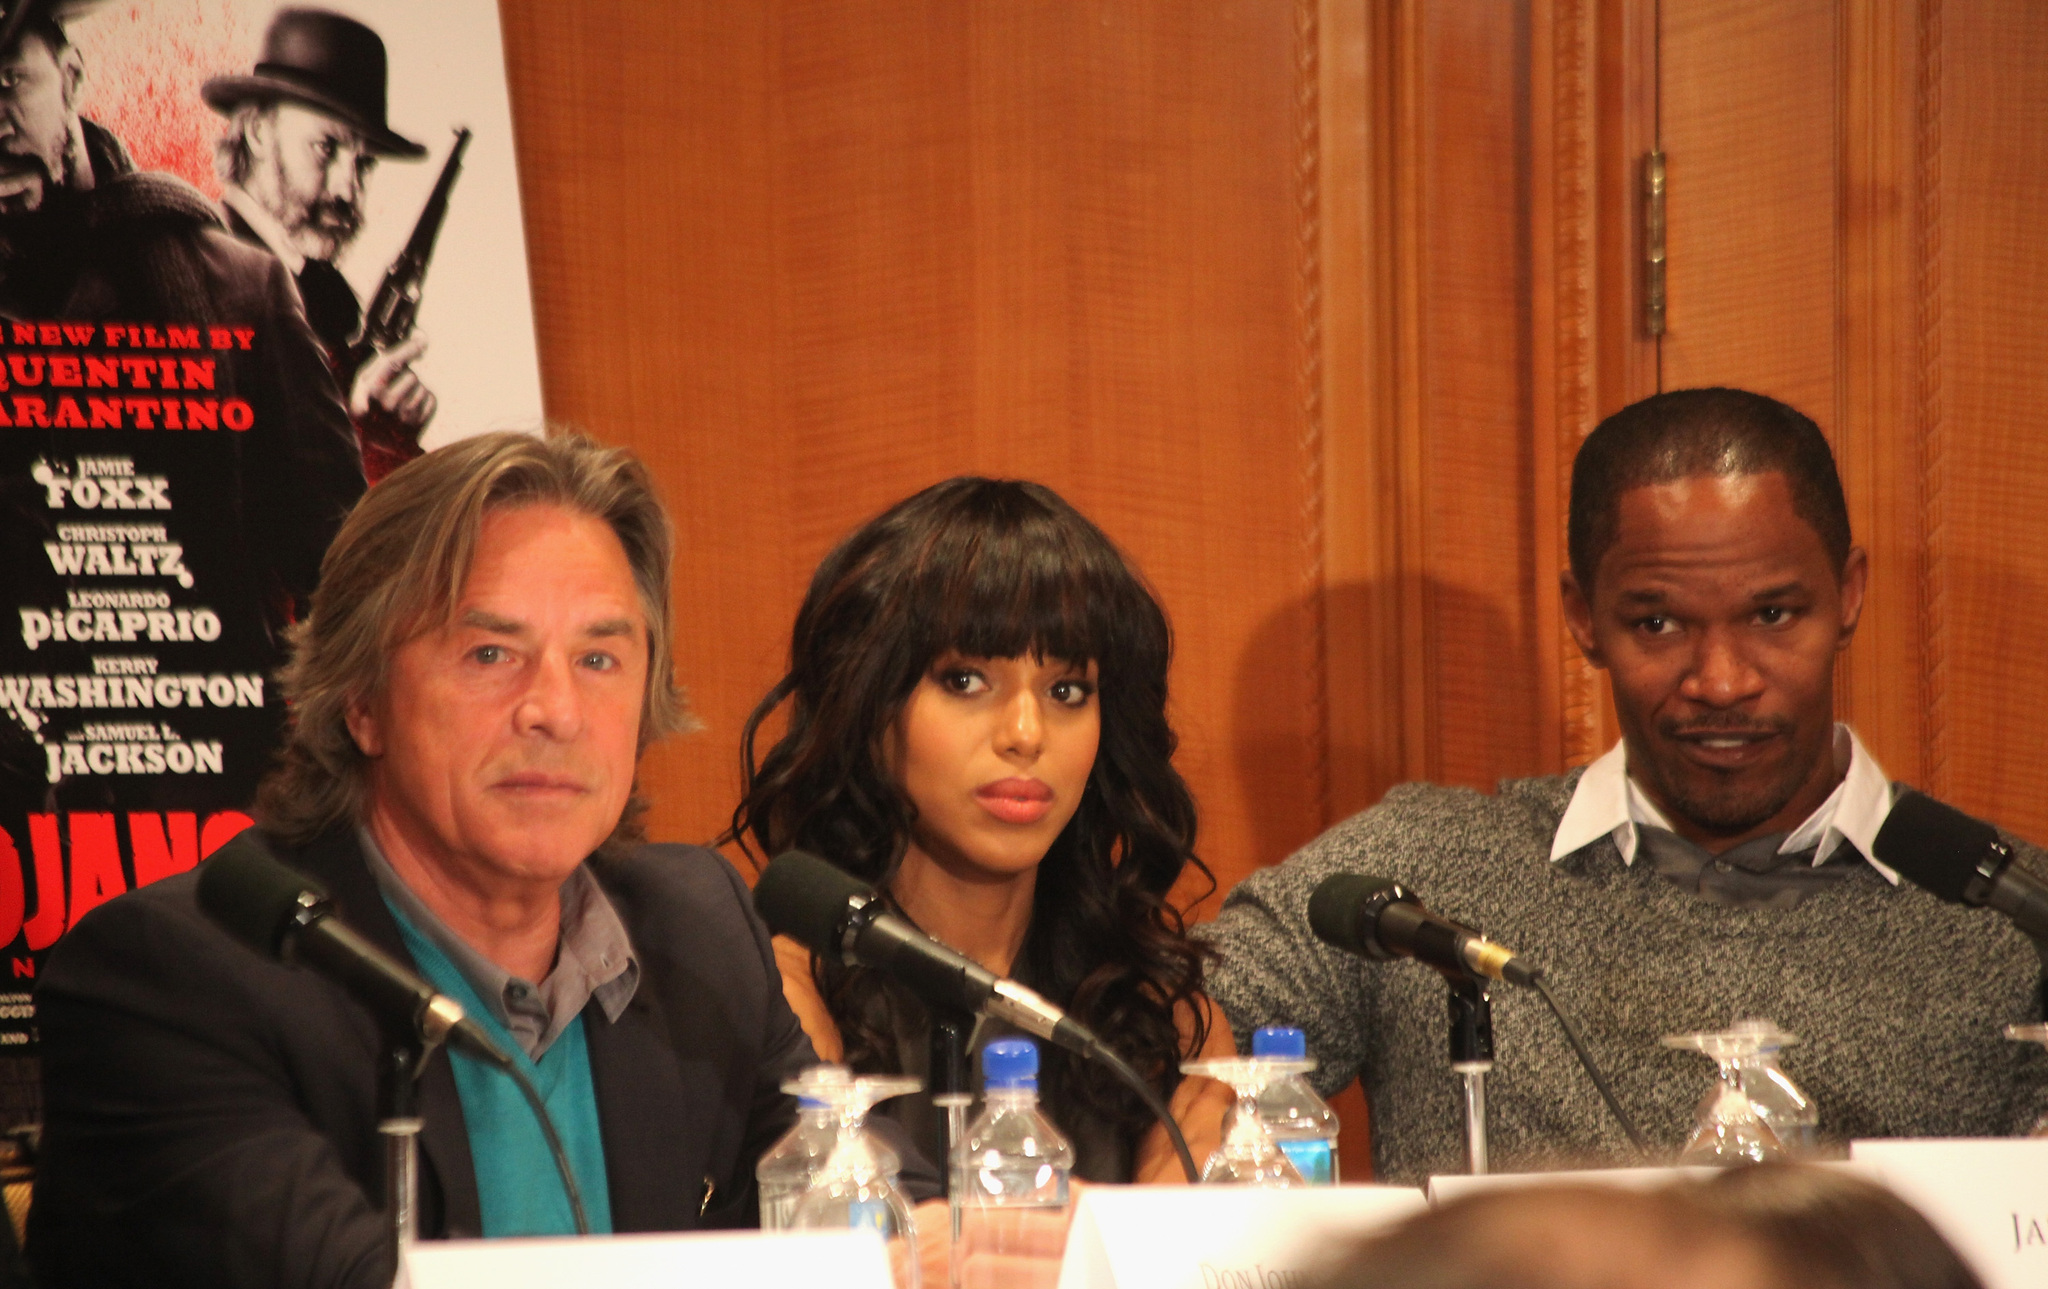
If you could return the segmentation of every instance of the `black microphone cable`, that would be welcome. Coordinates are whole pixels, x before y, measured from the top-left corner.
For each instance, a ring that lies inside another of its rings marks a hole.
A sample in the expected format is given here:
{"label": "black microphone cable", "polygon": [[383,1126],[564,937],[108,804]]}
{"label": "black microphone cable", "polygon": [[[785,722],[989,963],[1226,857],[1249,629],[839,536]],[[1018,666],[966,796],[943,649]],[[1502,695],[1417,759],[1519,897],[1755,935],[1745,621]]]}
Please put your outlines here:
{"label": "black microphone cable", "polygon": [[580,1187],[555,1124],[532,1080],[513,1061],[499,1067],[510,1075],[535,1116],[549,1150],[568,1201],[577,1236],[588,1236],[591,1231]]}
{"label": "black microphone cable", "polygon": [[1530,982],[1552,1012],[1579,1061],[1599,1092],[1615,1119],[1638,1152],[1644,1154],[1649,1152],[1647,1141],[1621,1105],[1567,1013],[1552,994],[1541,970],[1532,970]]}
{"label": "black microphone cable", "polygon": [[1084,1055],[1106,1066],[1139,1097],[1165,1130],[1177,1155],[1187,1181],[1191,1184],[1200,1183],[1201,1175],[1182,1131],[1167,1105],[1146,1080],[1113,1049],[1086,1029],[1076,1024],[1087,1037],[1088,1049]]}

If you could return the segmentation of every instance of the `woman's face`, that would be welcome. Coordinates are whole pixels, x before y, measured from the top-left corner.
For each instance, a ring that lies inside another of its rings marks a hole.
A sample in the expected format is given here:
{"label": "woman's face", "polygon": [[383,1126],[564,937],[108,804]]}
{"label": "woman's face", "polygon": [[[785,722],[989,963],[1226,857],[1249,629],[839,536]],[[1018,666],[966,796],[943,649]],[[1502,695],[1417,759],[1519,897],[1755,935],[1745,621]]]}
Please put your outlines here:
{"label": "woman's face", "polygon": [[1010,878],[1035,868],[1078,808],[1097,754],[1101,727],[1095,666],[1029,657],[973,658],[949,651],[937,660],[913,690],[890,734],[888,768],[918,810],[912,841],[925,856],[959,877]]}

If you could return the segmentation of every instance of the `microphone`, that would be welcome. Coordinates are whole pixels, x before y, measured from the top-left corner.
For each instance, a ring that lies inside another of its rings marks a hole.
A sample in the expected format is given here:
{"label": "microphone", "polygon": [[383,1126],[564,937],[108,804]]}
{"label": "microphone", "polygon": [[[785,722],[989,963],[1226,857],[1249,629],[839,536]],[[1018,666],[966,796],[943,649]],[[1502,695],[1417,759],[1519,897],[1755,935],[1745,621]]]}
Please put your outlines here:
{"label": "microphone", "polygon": [[882,971],[909,988],[929,1009],[988,1015],[1108,1067],[1151,1110],[1167,1134],[1190,1184],[1200,1181],[1200,1174],[1181,1129],[1157,1091],[1112,1047],[1039,994],[934,941],[901,916],[888,912],[876,890],[825,860],[804,851],[790,849],[770,862],[753,888],[755,909],[772,932],[789,936],[823,958]]}
{"label": "microphone", "polygon": [[2037,940],[2048,940],[2048,884],[2014,863],[2014,852],[1991,825],[1910,788],[1895,800],[1873,844],[1876,859],[1942,899],[1975,907],[1989,907],[2005,915],[2020,931]]}
{"label": "microphone", "polygon": [[1094,1034],[1037,993],[986,968],[923,934],[905,918],[888,911],[874,889],[820,857],[794,849],[770,861],[752,893],[756,909],[772,932],[788,935],[825,958],[882,971],[908,987],[928,1008],[985,1014],[1088,1057],[1108,1050]]}
{"label": "microphone", "polygon": [[281,961],[306,964],[340,984],[381,1020],[419,1038],[428,1051],[442,1041],[501,1069],[514,1070],[512,1060],[460,1006],[335,917],[329,894],[316,882],[275,859],[256,829],[247,829],[202,864],[196,893],[201,908],[217,923],[261,954]]}
{"label": "microphone", "polygon": [[1319,883],[1307,904],[1310,926],[1318,938],[1333,946],[1380,962],[1411,957],[1456,980],[1502,980],[1524,987],[1535,985],[1541,971],[1477,931],[1429,912],[1413,892],[1389,880],[1364,874],[1338,873]]}

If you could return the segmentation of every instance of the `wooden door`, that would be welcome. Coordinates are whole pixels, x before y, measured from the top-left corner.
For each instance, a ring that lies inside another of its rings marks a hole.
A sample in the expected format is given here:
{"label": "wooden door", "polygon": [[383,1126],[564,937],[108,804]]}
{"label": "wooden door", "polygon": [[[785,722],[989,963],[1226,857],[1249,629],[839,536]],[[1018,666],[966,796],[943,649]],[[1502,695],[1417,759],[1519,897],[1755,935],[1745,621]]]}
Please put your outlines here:
{"label": "wooden door", "polygon": [[1865,621],[1842,674],[1842,707],[1889,771],[2034,838],[2048,836],[2048,733],[2016,715],[2048,701],[2048,668],[2031,642],[2048,623],[2048,559],[2030,534],[2025,501],[2048,483],[2048,453],[2037,410],[2048,391],[2048,321],[2038,308],[2046,258],[2033,243],[2047,213],[2048,11],[2020,0],[1958,6],[1787,0],[1764,6],[1657,0],[1657,135],[1667,169],[1668,311],[1658,364],[1661,389],[1735,383],[1780,397],[1816,417],[1836,445],[1859,539],[1872,551],[1874,583]]}

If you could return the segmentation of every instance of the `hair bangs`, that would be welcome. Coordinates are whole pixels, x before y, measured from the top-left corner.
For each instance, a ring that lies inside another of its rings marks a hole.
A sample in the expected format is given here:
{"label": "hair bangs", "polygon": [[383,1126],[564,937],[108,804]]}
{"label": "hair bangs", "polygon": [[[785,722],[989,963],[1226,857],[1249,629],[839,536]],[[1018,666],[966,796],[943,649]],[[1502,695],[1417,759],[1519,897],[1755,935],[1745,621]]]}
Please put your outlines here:
{"label": "hair bangs", "polygon": [[1126,599],[1130,574],[1118,559],[1115,569],[1043,514],[1004,516],[1015,521],[982,531],[954,531],[938,534],[933,546],[959,544],[960,550],[931,550],[916,579],[923,583],[910,598],[912,603],[938,606],[928,617],[919,642],[925,665],[951,650],[970,657],[1018,657],[1027,655],[1077,664],[1107,661],[1113,644],[1116,610]]}

